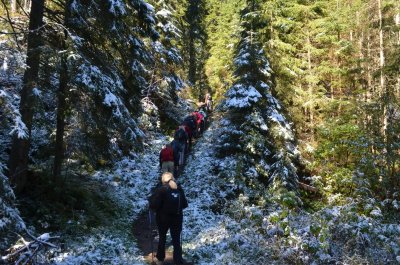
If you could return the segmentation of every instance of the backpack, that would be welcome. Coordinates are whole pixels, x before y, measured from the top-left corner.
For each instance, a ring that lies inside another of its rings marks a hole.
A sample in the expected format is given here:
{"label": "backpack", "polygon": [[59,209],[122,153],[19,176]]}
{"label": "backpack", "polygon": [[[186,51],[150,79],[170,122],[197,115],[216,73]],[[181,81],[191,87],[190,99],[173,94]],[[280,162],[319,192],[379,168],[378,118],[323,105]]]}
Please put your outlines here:
{"label": "backpack", "polygon": [[182,207],[181,202],[181,194],[179,190],[179,189],[171,189],[167,183],[166,188],[165,199],[163,205],[162,212],[167,214],[171,214],[177,215],[181,214]]}
{"label": "backpack", "polygon": [[165,147],[167,148],[162,149],[161,154],[161,162],[170,161],[174,161],[173,150],[174,149],[170,148]]}
{"label": "backpack", "polygon": [[175,138],[176,140],[181,142],[185,140],[186,136],[186,132],[182,129],[178,129],[175,134]]}
{"label": "backpack", "polygon": [[190,127],[186,124],[184,124],[185,131],[187,134],[189,139],[190,137],[191,139],[192,133],[192,131]]}
{"label": "backpack", "polygon": [[186,125],[193,131],[196,129],[196,119],[192,116],[187,116],[184,120],[183,124]]}

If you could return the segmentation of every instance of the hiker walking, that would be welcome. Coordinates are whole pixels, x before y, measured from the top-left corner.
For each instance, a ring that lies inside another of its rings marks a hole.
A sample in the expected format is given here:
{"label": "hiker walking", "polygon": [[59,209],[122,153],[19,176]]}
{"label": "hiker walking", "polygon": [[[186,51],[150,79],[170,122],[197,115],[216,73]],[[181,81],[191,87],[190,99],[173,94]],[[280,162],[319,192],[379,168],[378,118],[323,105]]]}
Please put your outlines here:
{"label": "hiker walking", "polygon": [[181,166],[180,159],[182,155],[183,157],[183,149],[185,148],[183,144],[182,146],[178,141],[174,139],[171,143],[172,148],[173,148],[174,166],[173,174],[175,178],[178,178],[179,166]]}
{"label": "hiker walking", "polygon": [[205,97],[205,101],[206,107],[207,112],[211,112],[212,110],[212,102],[213,104],[212,98],[210,94],[211,93],[207,93]]}
{"label": "hiker walking", "polygon": [[182,249],[180,239],[180,235],[182,230],[183,216],[183,209],[187,207],[188,205],[183,189],[175,181],[172,174],[168,172],[162,174],[161,179],[162,184],[152,195],[149,200],[149,205],[152,210],[156,212],[156,221],[158,229],[159,237],[158,247],[156,256],[157,260],[156,265],[163,264],[165,257],[165,251],[166,235],[169,229],[171,235],[173,247],[173,255],[174,263],[178,265],[183,265],[188,264],[182,257]]}
{"label": "hiker walking", "polygon": [[174,158],[173,149],[171,145],[172,144],[166,144],[162,149],[160,152],[159,160],[161,172],[169,172],[173,173],[174,171]]}
{"label": "hiker walking", "polygon": [[188,148],[188,135],[184,126],[180,125],[175,132],[174,136],[174,140],[178,143],[180,147],[179,150],[179,166],[183,165],[184,160],[184,156],[185,152]]}
{"label": "hiker walking", "polygon": [[202,124],[204,124],[204,117],[199,111],[195,111],[191,114],[195,117],[196,121],[196,135],[198,138],[203,131],[202,128]]}
{"label": "hiker walking", "polygon": [[206,130],[205,129],[207,121],[207,115],[205,111],[204,111],[202,107],[201,109],[200,107],[199,112],[203,117],[201,125],[201,131],[202,133]]}
{"label": "hiker walking", "polygon": [[195,137],[196,129],[196,118],[192,115],[186,116],[182,124],[183,126],[187,126],[186,127],[185,129],[188,134],[189,148],[190,148],[192,144],[192,139],[194,135]]}

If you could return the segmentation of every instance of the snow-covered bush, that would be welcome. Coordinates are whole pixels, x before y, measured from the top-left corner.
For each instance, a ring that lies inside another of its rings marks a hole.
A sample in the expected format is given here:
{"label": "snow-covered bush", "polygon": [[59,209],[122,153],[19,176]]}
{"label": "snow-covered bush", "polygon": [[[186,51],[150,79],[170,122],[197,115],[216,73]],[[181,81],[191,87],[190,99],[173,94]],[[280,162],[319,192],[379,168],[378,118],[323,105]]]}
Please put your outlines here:
{"label": "snow-covered bush", "polygon": [[25,228],[25,224],[22,219],[18,210],[15,205],[15,196],[11,187],[10,186],[8,178],[4,174],[4,166],[0,161],[0,236],[2,239],[0,242],[0,250],[4,251],[10,242],[7,240],[16,236],[11,232],[18,232]]}

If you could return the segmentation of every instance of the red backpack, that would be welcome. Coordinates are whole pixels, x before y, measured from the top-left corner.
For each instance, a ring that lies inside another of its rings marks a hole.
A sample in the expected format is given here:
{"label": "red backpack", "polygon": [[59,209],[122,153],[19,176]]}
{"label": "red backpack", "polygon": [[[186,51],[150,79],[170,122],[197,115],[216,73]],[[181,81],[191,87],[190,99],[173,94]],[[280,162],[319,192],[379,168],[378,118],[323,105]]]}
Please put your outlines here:
{"label": "red backpack", "polygon": [[171,146],[170,148],[166,147],[161,150],[161,162],[172,161],[174,161],[173,153],[173,149]]}
{"label": "red backpack", "polygon": [[203,119],[203,116],[198,112],[194,112],[194,114],[196,117],[196,123],[199,124],[200,124],[202,119]]}

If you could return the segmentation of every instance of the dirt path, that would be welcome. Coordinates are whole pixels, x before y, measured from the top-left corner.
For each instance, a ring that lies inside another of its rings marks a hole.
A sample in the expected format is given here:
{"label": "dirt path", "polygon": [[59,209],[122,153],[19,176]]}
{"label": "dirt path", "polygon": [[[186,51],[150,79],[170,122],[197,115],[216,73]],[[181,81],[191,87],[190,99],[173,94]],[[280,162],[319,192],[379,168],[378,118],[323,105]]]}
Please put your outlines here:
{"label": "dirt path", "polygon": [[[143,252],[144,259],[150,263],[151,263],[153,259],[156,260],[156,252],[158,240],[157,242],[156,237],[157,233],[156,230],[156,226],[154,223],[152,235],[151,235],[149,220],[148,211],[140,216],[135,222],[133,228],[133,232],[135,237],[137,241],[138,248]],[[169,250],[166,254],[165,262],[173,263],[172,254]],[[151,256],[153,252],[154,257]],[[154,220],[154,218],[151,219]]]}
{"label": "dirt path", "polygon": [[[157,227],[155,223],[155,218],[154,213],[151,217],[152,225],[150,225],[150,213],[147,211],[142,213],[134,223],[133,226],[133,233],[137,241],[138,248],[141,250],[146,261],[150,264],[157,260],[155,256],[157,251],[158,240],[158,236]],[[172,249],[171,238],[167,236],[166,249],[166,257],[163,264],[166,265],[174,265],[172,253]],[[192,146],[185,158],[186,162],[188,156],[198,140],[203,136],[201,134],[198,139],[193,138]],[[179,169],[178,174],[178,179],[184,170],[185,164]],[[206,131],[211,119],[209,119],[206,125]]]}
{"label": "dirt path", "polygon": [[[150,228],[150,224],[149,220],[150,220],[149,212],[147,211],[140,215],[133,225],[133,233],[137,241],[138,248],[141,250],[146,261],[150,263],[157,260],[155,256],[156,255],[158,240],[157,231],[157,227],[155,223],[155,217],[153,213],[151,217],[152,223],[152,231]],[[167,249],[171,246],[167,236],[166,253],[166,257],[164,261],[164,265],[173,265],[172,251]]]}
{"label": "dirt path", "polygon": [[[157,226],[155,222],[155,213],[147,211],[142,213],[134,223],[133,226],[133,233],[137,241],[138,248],[141,250],[146,261],[150,263],[157,260],[155,256],[157,251],[158,237]],[[166,257],[163,264],[166,265],[173,265],[173,254],[170,248],[172,246],[171,242],[170,237],[167,237],[166,248]],[[182,174],[185,164],[178,170],[178,177]],[[193,140],[192,149],[196,141],[194,138]],[[185,161],[188,160],[186,156]],[[151,223],[149,222],[151,217]]]}

